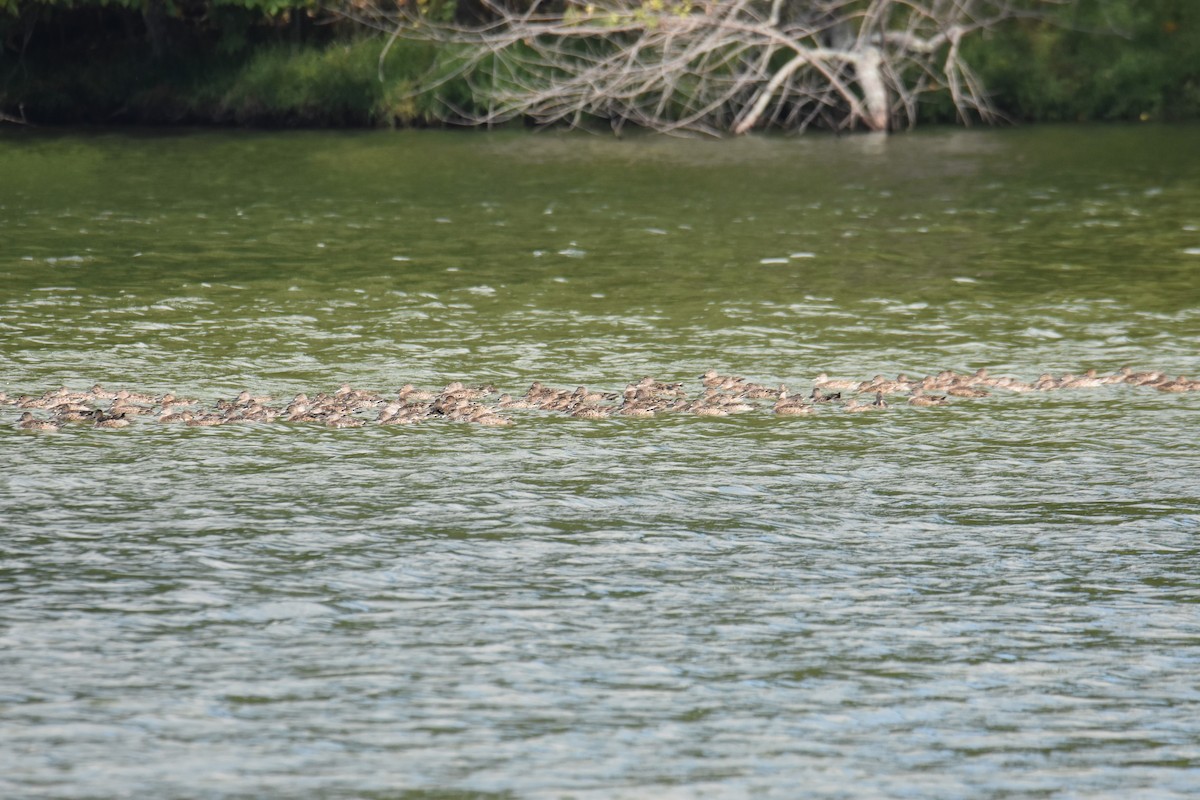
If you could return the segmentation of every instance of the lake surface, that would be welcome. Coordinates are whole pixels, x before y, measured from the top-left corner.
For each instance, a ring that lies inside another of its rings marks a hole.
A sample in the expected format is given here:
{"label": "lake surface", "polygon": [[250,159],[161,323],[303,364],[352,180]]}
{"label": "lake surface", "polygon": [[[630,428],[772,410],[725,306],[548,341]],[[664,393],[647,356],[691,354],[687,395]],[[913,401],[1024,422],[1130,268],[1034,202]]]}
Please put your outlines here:
{"label": "lake surface", "polygon": [[[7,797],[530,797],[1190,797],[1200,782],[1200,394],[1108,387],[957,400],[949,406],[781,419],[764,410],[722,418],[585,419],[523,411],[504,429],[451,423],[348,429],[285,423],[195,428],[140,421],[122,430],[16,431],[17,408],[0,411],[0,795]],[[1200,378],[1200,127],[1047,128],[866,137],[711,141],[518,134],[0,131],[0,390],[14,396],[94,384],[216,400],[246,389],[284,399],[303,392],[487,382],[519,395],[534,381],[615,391],[646,374],[695,387],[708,368],[808,392],[817,373],[856,378],[982,368],[1019,378],[1129,366]]]}

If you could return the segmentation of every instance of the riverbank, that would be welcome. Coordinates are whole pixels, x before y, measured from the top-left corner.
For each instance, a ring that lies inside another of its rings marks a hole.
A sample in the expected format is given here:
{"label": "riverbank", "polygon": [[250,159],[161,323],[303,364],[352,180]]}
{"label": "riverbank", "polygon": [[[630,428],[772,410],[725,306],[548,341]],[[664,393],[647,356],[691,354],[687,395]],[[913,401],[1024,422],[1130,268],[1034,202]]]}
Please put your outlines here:
{"label": "riverbank", "polygon": [[422,97],[413,90],[435,67],[438,52],[435,46],[412,42],[396,42],[380,64],[384,41],[377,37],[322,43],[267,43],[234,55],[197,51],[156,59],[151,54],[121,49],[98,53],[86,68],[51,56],[35,60],[17,74],[11,74],[0,100],[0,110],[35,124],[84,124],[217,125],[267,127],[350,127],[423,126],[435,122],[431,100]]}
{"label": "riverbank", "polygon": [[[40,124],[188,124],[269,127],[415,127],[439,124],[449,104],[471,116],[482,112],[465,80],[443,81],[457,60],[449,45],[397,40],[387,47],[385,38],[345,22],[318,26],[310,16],[304,26],[258,18],[233,23],[210,19],[203,29],[178,22],[167,46],[150,37],[142,16],[123,8],[59,11],[35,22],[13,18],[0,21],[4,42],[0,57],[0,111],[10,120]],[[1200,120],[1200,68],[1191,54],[1200,50],[1200,11],[1179,0],[1161,0],[1112,16],[1079,7],[1061,20],[1019,22],[969,42],[970,59],[1000,112],[1014,122]],[[955,111],[948,98],[936,94],[918,110],[920,123],[955,122]],[[438,97],[425,90],[436,85]]]}

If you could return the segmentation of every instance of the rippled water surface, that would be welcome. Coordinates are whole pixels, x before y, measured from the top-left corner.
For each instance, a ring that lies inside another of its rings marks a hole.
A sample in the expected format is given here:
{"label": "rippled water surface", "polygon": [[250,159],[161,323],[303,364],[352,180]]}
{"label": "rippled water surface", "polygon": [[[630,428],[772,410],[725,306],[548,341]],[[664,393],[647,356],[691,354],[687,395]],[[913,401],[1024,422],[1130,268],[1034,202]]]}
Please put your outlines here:
{"label": "rippled water surface", "polygon": [[[1200,785],[1200,396],[1112,385],[1099,389],[991,396],[938,408],[895,407],[881,413],[587,420],[523,411],[504,429],[449,423],[334,430],[315,425],[69,427],[53,434],[13,429],[17,409],[0,407],[0,795],[7,797],[1187,797]],[[709,367],[807,391],[818,372],[849,377],[986,368],[1019,378],[1126,366],[1200,374],[1200,136],[1195,127],[1044,129],[715,142],[498,134],[0,133],[0,390],[15,396],[95,383],[216,400],[246,388],[286,399],[299,391],[489,382],[519,394],[533,381],[616,390],[646,374],[690,385]]]}

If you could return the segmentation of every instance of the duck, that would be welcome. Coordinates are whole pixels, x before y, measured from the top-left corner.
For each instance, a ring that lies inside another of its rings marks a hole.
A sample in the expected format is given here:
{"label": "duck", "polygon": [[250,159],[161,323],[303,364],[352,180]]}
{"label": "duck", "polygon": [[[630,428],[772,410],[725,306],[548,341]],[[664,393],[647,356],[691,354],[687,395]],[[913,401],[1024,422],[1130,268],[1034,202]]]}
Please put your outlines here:
{"label": "duck", "polygon": [[32,412],[26,411],[21,416],[16,425],[17,429],[44,431],[57,431],[61,429],[61,425],[54,422],[35,418]]}
{"label": "duck", "polygon": [[1172,393],[1192,391],[1193,382],[1181,374],[1176,379],[1159,383],[1153,387],[1159,391]]}
{"label": "duck", "polygon": [[222,416],[211,414],[202,414],[185,421],[185,425],[193,427],[211,427],[225,424],[227,420]]}
{"label": "duck", "polygon": [[884,398],[883,391],[877,391],[876,396],[874,401],[869,403],[863,403],[853,400],[848,403],[843,410],[849,413],[856,413],[876,411],[888,408],[888,405]]}
{"label": "duck", "polygon": [[973,375],[969,377],[967,382],[973,385],[991,385],[992,379],[987,368],[979,368]]}
{"label": "duck", "polygon": [[384,405],[380,410],[376,420],[377,422],[381,423],[397,415],[406,407],[405,404],[398,401],[393,401]]}
{"label": "duck", "polygon": [[147,414],[152,411],[149,407],[138,405],[134,405],[128,402],[118,401],[113,401],[113,403],[106,412],[109,416],[135,416],[143,414]]}
{"label": "duck", "polygon": [[152,404],[156,402],[156,397],[148,394],[133,392],[126,389],[121,389],[116,392],[112,399],[115,404],[118,401],[124,401],[129,404]]}
{"label": "duck", "polygon": [[[741,376],[727,375],[722,375],[713,369],[709,369],[700,377],[704,386],[708,388],[728,388],[738,385],[744,380]],[[643,381],[649,381],[649,378],[644,378]]]}
{"label": "duck", "polygon": [[272,399],[270,396],[254,396],[247,390],[243,390],[237,396],[234,401],[235,405],[246,406],[269,403]]}
{"label": "duck", "polygon": [[470,423],[486,426],[508,426],[514,424],[510,418],[500,415],[489,409],[484,408],[482,413],[478,413],[469,420]]}
{"label": "duck", "polygon": [[574,393],[577,398],[583,403],[590,404],[598,404],[606,401],[618,399],[620,395],[616,393],[590,391],[584,386],[578,386]]}
{"label": "duck", "polygon": [[406,413],[399,413],[385,418],[378,419],[376,424],[381,425],[394,425],[413,424],[419,421],[419,418]]}
{"label": "duck", "polygon": [[813,406],[797,402],[790,403],[776,403],[773,409],[774,414],[782,416],[798,416],[814,414],[816,410]]}
{"label": "duck", "polygon": [[872,380],[861,383],[854,389],[859,393],[868,393],[881,392],[885,394],[903,394],[908,392],[914,387],[914,382],[901,372],[895,380],[889,380],[880,375],[875,376]]}
{"label": "duck", "polygon": [[[658,395],[663,395],[677,397],[683,397],[686,393],[682,383],[671,383],[659,381],[649,376],[643,376],[636,385],[640,391],[646,392]],[[740,377],[733,380],[740,382]]]}
{"label": "duck", "polygon": [[947,405],[948,403],[945,396],[924,395],[924,388],[918,387],[913,389],[910,397],[908,401],[909,405],[924,407]]}
{"label": "duck", "polygon": [[1097,375],[1097,370],[1093,369],[1089,369],[1081,376],[1076,377],[1074,376],[1064,375],[1060,383],[1061,388],[1077,389],[1098,387],[1104,385],[1105,381]]}
{"label": "duck", "polygon": [[497,401],[497,405],[502,408],[528,409],[537,407],[536,404],[532,403],[527,400],[514,398],[509,394],[502,394]]}
{"label": "duck", "polygon": [[401,402],[405,403],[416,402],[426,402],[430,401],[436,396],[434,392],[416,389],[411,383],[407,383],[397,393],[397,399]]}
{"label": "duck", "polygon": [[591,404],[579,406],[570,412],[570,416],[577,418],[594,419],[600,419],[609,417],[612,412],[612,408]]}
{"label": "duck", "polygon": [[65,408],[60,406],[54,410],[54,421],[60,423],[72,423],[93,421],[104,413],[98,410],[89,409],[81,410],[75,407]]}
{"label": "duck", "polygon": [[781,386],[779,397],[773,407],[773,412],[778,415],[792,416],[797,415],[805,415],[814,413],[815,409],[811,405],[805,404],[801,398],[790,397],[786,386]]}
{"label": "duck", "polygon": [[195,399],[183,398],[177,397],[173,392],[167,392],[158,398],[158,404],[164,408],[177,405],[182,406],[189,406],[198,405],[199,401]]}
{"label": "duck", "polygon": [[54,401],[44,399],[43,397],[33,397],[29,395],[22,395],[17,398],[16,405],[21,408],[48,408]]}
{"label": "duck", "polygon": [[832,390],[843,391],[853,391],[860,385],[860,381],[844,379],[832,379],[825,372],[821,372],[813,380],[814,386],[826,391]]}
{"label": "duck", "polygon": [[764,385],[749,383],[751,384],[745,384],[743,389],[737,392],[738,397],[752,400],[757,399],[777,399],[782,388],[772,388]]}
{"label": "duck", "polygon": [[1059,388],[1059,381],[1048,373],[1042,373],[1032,385],[1033,390],[1038,391],[1049,391]]}
{"label": "duck", "polygon": [[709,405],[701,401],[697,401],[686,405],[685,410],[694,415],[705,417],[719,417],[728,416],[731,412],[723,406]]}
{"label": "duck", "polygon": [[838,402],[842,399],[841,392],[837,392],[832,394],[828,394],[820,387],[815,386],[810,396],[810,402],[814,403]]}
{"label": "duck", "polygon": [[1016,393],[1026,393],[1034,390],[1031,384],[1017,380],[1013,378],[1005,376],[1003,377],[991,379],[989,384],[993,387]]}

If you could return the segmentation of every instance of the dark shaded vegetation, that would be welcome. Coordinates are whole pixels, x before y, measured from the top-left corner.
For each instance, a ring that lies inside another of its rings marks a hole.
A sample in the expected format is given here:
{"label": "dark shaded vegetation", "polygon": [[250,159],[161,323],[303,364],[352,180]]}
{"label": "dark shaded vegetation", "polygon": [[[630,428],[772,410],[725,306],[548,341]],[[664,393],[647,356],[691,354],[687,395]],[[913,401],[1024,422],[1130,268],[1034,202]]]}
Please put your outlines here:
{"label": "dark shaded vegetation", "polygon": [[1048,21],[1016,23],[971,45],[977,48],[976,63],[999,105],[1016,119],[1047,121],[1128,120],[1192,120],[1200,118],[1200,3],[1190,0],[1079,0]]}
{"label": "dark shaded vegetation", "polygon": [[[456,57],[450,46],[397,39],[388,47],[386,37],[361,28],[328,8],[286,0],[121,0],[117,2],[0,0],[0,113],[37,123],[221,124],[271,126],[371,126],[428,124],[437,117],[432,98],[415,90],[452,71]],[[969,42],[972,57],[999,110],[1014,120],[1037,121],[1200,119],[1200,4],[1193,0],[1081,0],[1054,10],[1049,18],[1014,20]],[[441,17],[478,18],[482,10],[470,0],[414,0],[424,13]],[[949,99],[936,98],[921,108],[922,122],[949,122],[955,118]],[[452,81],[440,88],[442,98],[469,109],[474,99],[465,83]]]}

